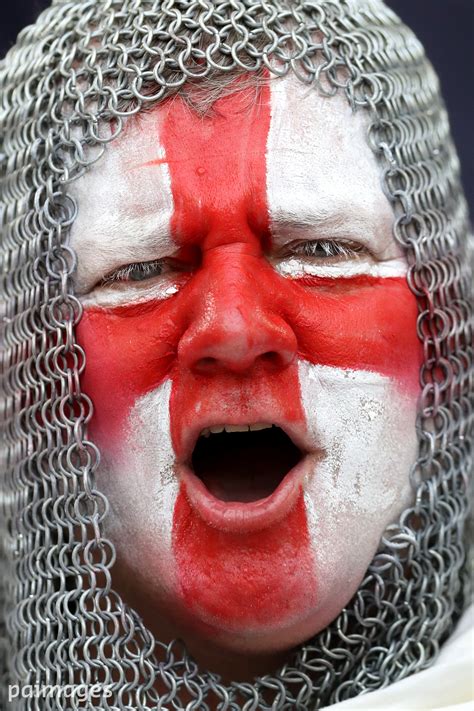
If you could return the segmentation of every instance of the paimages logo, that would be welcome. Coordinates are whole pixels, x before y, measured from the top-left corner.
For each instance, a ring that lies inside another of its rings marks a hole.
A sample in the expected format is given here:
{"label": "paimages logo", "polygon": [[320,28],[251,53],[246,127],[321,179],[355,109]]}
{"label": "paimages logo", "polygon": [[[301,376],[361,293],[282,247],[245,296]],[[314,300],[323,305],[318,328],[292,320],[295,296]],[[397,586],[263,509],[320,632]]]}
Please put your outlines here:
{"label": "paimages logo", "polygon": [[11,702],[15,699],[20,698],[24,699],[31,698],[50,698],[52,697],[70,699],[74,698],[76,701],[83,702],[96,698],[109,698],[112,694],[111,685],[106,685],[96,684],[90,686],[84,684],[80,685],[66,685],[62,686],[58,685],[8,685],[8,701]]}

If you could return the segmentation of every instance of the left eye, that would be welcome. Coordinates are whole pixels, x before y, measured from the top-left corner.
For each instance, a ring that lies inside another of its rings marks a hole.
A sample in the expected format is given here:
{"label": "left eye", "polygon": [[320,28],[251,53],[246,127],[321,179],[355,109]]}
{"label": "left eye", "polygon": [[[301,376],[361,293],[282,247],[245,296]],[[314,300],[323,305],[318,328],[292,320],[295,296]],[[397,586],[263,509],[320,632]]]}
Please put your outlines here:
{"label": "left eye", "polygon": [[289,245],[287,248],[287,255],[295,255],[312,258],[321,259],[350,259],[365,251],[364,247],[359,244],[351,242],[337,242],[330,240],[310,240]]}
{"label": "left eye", "polygon": [[107,275],[102,279],[101,286],[105,286],[117,282],[124,282],[128,281],[139,282],[154,278],[172,270],[172,265],[165,259],[153,260],[155,261],[133,263],[120,268]]}

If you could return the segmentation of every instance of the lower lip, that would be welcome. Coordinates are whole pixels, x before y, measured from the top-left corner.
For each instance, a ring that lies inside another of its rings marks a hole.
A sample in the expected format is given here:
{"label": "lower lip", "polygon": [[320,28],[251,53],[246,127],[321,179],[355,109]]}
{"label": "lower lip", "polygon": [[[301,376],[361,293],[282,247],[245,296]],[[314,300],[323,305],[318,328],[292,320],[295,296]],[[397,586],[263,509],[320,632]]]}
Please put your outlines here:
{"label": "lower lip", "polygon": [[202,482],[187,465],[179,465],[178,472],[180,479],[184,484],[189,503],[199,515],[208,525],[225,532],[240,533],[254,532],[270,527],[286,516],[296,503],[304,480],[314,472],[315,462],[315,455],[308,454],[294,467],[287,473],[281,483],[270,496],[250,503],[232,502],[224,502],[214,497]]}

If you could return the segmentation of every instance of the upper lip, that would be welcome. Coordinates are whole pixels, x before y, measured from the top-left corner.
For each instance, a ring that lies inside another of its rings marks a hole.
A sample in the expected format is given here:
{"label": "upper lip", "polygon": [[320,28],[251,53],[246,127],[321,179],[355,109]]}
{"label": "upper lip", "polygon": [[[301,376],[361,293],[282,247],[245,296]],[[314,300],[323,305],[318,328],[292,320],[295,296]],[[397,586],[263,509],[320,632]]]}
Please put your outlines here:
{"label": "upper lip", "polygon": [[192,424],[183,431],[182,442],[182,450],[181,455],[178,459],[178,463],[190,464],[195,446],[202,432],[209,428],[227,426],[249,426],[262,423],[273,425],[280,428],[291,438],[293,442],[300,450],[303,455],[315,451],[315,447],[311,442],[306,430],[301,424],[287,421],[284,417],[277,417],[269,413],[258,412],[253,416],[245,412],[245,416],[235,416],[229,419],[228,417],[224,420],[221,414],[214,417],[208,417],[201,419],[196,419]]}

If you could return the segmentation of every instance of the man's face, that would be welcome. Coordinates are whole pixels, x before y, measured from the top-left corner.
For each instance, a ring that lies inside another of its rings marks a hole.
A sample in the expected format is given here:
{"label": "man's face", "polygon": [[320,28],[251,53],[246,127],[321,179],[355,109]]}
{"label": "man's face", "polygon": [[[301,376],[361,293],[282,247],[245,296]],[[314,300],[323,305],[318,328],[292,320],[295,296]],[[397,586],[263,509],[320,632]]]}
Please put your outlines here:
{"label": "man's face", "polygon": [[271,81],[258,92],[243,90],[219,100],[210,116],[201,118],[178,97],[134,119],[97,164],[73,186],[80,210],[71,237],[78,256],[77,288],[86,308],[77,333],[88,357],[82,384],[96,406],[89,433],[103,453],[96,483],[112,504],[106,531],[117,546],[116,585],[148,620],[158,617],[174,620],[184,637],[187,631],[229,648],[253,652],[285,649],[315,634],[337,615],[359,586],[385,529],[411,501],[409,471],[416,454],[415,417],[421,352],[416,333],[417,305],[406,283],[406,263],[392,236],[393,213],[381,189],[378,166],[366,142],[366,115],[352,113],[344,97],[322,98],[291,77]]}

